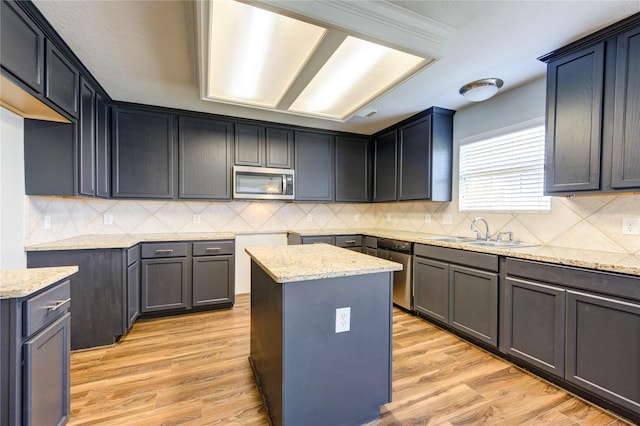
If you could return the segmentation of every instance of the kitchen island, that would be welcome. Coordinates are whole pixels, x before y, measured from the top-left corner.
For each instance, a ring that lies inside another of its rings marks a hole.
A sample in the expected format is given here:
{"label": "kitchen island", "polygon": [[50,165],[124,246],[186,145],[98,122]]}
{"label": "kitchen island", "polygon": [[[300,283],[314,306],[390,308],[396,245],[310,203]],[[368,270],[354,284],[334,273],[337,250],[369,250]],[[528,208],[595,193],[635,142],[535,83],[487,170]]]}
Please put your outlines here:
{"label": "kitchen island", "polygon": [[251,260],[251,340],[250,361],[271,421],[275,425],[359,425],[379,418],[379,406],[391,401],[392,272],[403,269],[399,264],[325,244],[246,248]]}

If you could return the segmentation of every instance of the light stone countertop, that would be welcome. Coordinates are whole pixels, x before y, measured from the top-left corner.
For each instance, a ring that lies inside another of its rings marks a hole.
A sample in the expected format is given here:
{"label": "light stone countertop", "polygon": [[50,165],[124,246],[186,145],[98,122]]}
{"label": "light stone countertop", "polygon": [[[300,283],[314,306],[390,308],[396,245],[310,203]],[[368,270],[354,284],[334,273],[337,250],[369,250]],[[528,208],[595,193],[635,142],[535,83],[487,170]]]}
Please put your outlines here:
{"label": "light stone countertop", "polygon": [[424,234],[412,232],[380,229],[374,228],[362,229],[333,229],[294,231],[289,232],[303,236],[334,235],[353,235],[362,234],[382,238],[390,238],[417,243],[499,255],[509,257],[563,265],[631,275],[640,276],[640,256],[626,253],[619,253],[548,246],[543,245],[517,248],[499,248],[474,245],[456,242],[429,240],[429,238],[442,236],[443,235]]}
{"label": "light stone countertop", "polygon": [[402,270],[402,264],[385,260],[364,254],[326,244],[312,244],[310,245],[300,245],[260,247],[251,247],[244,249],[254,261],[277,283],[283,283],[369,274]]}
{"label": "light stone countertop", "polygon": [[31,268],[16,270],[0,270],[0,299],[22,298],[41,290],[78,272],[78,266],[66,266],[62,267]]}
{"label": "light stone countertop", "polygon": [[199,241],[230,240],[235,239],[235,234],[231,233],[161,233],[157,234],[119,234],[87,235],[60,240],[34,245],[26,246],[24,251],[38,251],[61,250],[128,248],[142,242],[159,242],[182,241]]}

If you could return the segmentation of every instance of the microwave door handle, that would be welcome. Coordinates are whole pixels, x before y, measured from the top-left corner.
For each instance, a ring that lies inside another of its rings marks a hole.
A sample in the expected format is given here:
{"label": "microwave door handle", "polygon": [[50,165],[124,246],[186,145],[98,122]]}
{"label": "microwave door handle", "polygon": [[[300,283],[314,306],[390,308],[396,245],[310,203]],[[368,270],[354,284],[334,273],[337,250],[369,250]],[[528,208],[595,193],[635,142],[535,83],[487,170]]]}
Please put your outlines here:
{"label": "microwave door handle", "polygon": [[286,195],[287,184],[286,183],[286,174],[282,174],[282,195]]}

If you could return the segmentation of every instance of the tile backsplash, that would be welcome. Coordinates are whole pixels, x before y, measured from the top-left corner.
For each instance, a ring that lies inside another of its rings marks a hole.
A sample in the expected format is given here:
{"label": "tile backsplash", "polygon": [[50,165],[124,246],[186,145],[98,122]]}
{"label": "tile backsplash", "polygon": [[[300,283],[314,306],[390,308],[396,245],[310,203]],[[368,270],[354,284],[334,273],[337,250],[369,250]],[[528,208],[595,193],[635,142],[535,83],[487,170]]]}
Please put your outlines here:
{"label": "tile backsplash", "polygon": [[[330,204],[263,202],[236,202],[109,200],[69,197],[27,196],[25,244],[30,245],[87,234],[119,234],[193,232],[281,232],[289,230],[367,228],[371,227],[438,234],[473,236],[469,228],[472,217],[479,216],[486,218],[494,235],[501,231],[513,231],[516,240],[562,247],[599,250],[640,255],[640,236],[622,235],[622,217],[640,217],[640,194],[624,194],[575,197],[576,198],[553,197],[551,214],[488,214],[460,213],[456,202],[413,202],[370,204]],[[50,216],[50,229],[45,229],[45,216]],[[112,224],[105,224],[105,217],[112,220]]]}

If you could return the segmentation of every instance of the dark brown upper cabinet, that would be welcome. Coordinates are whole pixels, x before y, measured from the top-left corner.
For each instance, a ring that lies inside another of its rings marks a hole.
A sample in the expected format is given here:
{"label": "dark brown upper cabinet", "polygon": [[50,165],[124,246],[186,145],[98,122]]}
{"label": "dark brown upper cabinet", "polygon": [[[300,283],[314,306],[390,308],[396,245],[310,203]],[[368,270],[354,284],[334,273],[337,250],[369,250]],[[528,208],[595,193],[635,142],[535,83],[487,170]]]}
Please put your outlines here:
{"label": "dark brown upper cabinet", "polygon": [[637,14],[538,59],[547,63],[547,138],[545,168],[545,193],[553,195],[584,193],[594,193],[637,190],[640,186],[640,74],[640,14]]}

